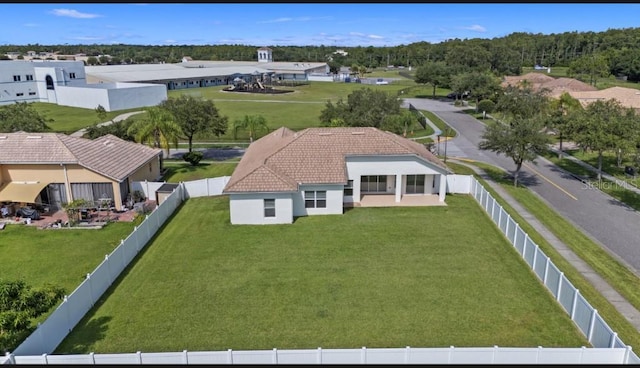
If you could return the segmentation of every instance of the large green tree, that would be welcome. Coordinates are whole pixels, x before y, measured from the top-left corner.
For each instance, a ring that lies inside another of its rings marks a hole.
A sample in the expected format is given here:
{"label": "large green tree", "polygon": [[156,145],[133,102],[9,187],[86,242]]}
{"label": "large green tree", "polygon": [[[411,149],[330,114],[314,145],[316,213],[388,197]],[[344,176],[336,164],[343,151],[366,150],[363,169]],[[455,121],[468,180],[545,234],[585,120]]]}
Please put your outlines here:
{"label": "large green tree", "polygon": [[596,87],[597,79],[606,77],[610,75],[610,70],[608,60],[602,55],[585,55],[571,62],[567,71],[568,76],[587,82]]}
{"label": "large green tree", "polygon": [[48,120],[43,116],[28,103],[26,102],[17,102],[13,104],[0,107],[0,132],[8,133],[20,131],[31,132],[42,132],[50,130],[50,127],[46,124],[52,120]]}
{"label": "large green tree", "polygon": [[471,93],[472,98],[476,99],[476,112],[478,112],[478,104],[480,100],[487,99],[496,99],[498,94],[502,89],[500,86],[500,80],[491,73],[489,72],[482,72],[474,71],[455,75],[452,79],[451,85],[453,90],[461,94],[467,91]]}
{"label": "large green tree", "polygon": [[486,127],[479,145],[479,149],[492,151],[510,157],[516,166],[513,176],[514,186],[518,186],[518,179],[523,163],[527,161],[533,162],[537,156],[545,150],[550,140],[544,129],[546,120],[547,99],[543,91],[535,92],[528,88],[521,89],[511,86],[499,99],[495,109],[502,113],[503,121],[491,124]]}
{"label": "large green tree", "polygon": [[228,117],[221,115],[218,110],[213,101],[193,97],[193,96],[182,95],[177,98],[170,98],[162,102],[159,107],[170,113],[177,124],[188,141],[188,148],[190,153],[192,151],[193,139],[197,133],[207,132],[211,132],[217,136],[219,136],[225,133],[228,125]]}
{"label": "large green tree", "polygon": [[380,90],[376,90],[366,87],[354,91],[348,95],[346,103],[341,97],[335,105],[329,100],[321,113],[320,119],[323,125],[327,126],[331,123],[332,119],[340,119],[348,126],[364,127],[369,126],[379,128],[387,116],[400,114],[401,108],[401,102],[396,96]]}
{"label": "large green tree", "polygon": [[558,135],[559,143],[559,159],[563,159],[563,140],[567,134],[567,127],[571,119],[575,117],[577,112],[579,112],[582,108],[581,103],[566,92],[564,92],[556,99],[552,99],[550,102],[549,117],[547,121],[547,127]]}
{"label": "large green tree", "polygon": [[433,88],[433,96],[435,99],[436,93],[436,88],[443,85],[447,84],[449,80],[450,75],[450,71],[446,63],[442,62],[431,62],[421,66],[416,70],[415,77],[415,82],[421,84],[430,84]]}
{"label": "large green tree", "polygon": [[146,117],[138,118],[128,128],[128,134],[133,135],[138,143],[146,143],[153,147],[165,149],[167,153],[167,157],[169,157],[171,143],[177,150],[178,142],[181,132],[181,128],[174,120],[172,115],[165,110],[155,106],[146,109]]}
{"label": "large green tree", "polygon": [[569,123],[569,131],[572,138],[581,148],[596,151],[598,155],[598,167],[597,177],[600,181],[602,177],[602,163],[603,153],[608,150],[614,150],[617,146],[617,140],[624,138],[618,135],[620,125],[625,113],[619,102],[613,99],[604,101],[600,100],[592,102],[573,119]]}

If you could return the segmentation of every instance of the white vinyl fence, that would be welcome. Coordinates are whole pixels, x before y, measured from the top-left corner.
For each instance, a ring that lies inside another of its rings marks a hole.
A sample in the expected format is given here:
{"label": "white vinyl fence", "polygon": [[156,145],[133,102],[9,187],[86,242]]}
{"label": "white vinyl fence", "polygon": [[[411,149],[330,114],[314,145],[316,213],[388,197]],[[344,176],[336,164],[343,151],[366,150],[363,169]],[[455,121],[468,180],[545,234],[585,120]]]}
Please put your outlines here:
{"label": "white vinyl fence", "polygon": [[53,351],[107,290],[131,261],[148,242],[183,201],[183,187],[179,186],[168,196],[166,200],[144,219],[142,223],[108,255],[92,273],[88,274],[85,280],[69,295],[64,297],[63,301],[49,317],[24,341],[16,349],[13,353],[17,356],[49,353]]}
{"label": "white vinyl fence", "polygon": [[[541,250],[491,196],[473,176],[454,175],[447,181],[448,191],[458,193],[470,193],[485,210],[588,339],[594,348],[514,348],[504,347],[482,348],[445,348],[329,349],[244,351],[136,353],[110,354],[49,355],[84,316],[183,201],[187,198],[220,194],[229,177],[214,178],[183,183],[135,229],[78,287],[71,295],[67,296],[49,318],[43,323],[12,353],[0,358],[0,364],[318,364],[564,364],[640,364],[640,359],[619,338]],[[140,188],[146,188],[145,195],[155,195],[155,191],[149,192],[150,188],[157,188],[164,183],[142,182]]]}
{"label": "white vinyl fence", "polygon": [[[221,195],[223,190],[230,178],[230,176],[222,176],[224,177],[208,178],[185,182],[184,183],[185,194],[186,198]],[[146,198],[155,198],[155,193],[165,182],[152,182],[144,180],[146,181],[132,182],[132,191],[138,190],[143,192]]]}
{"label": "white vinyl fence", "polygon": [[100,354],[20,356],[8,355],[9,364],[114,364],[279,364],[451,364],[627,364],[630,348],[603,349],[583,348],[507,348],[499,347],[477,348],[458,348],[454,347],[444,348],[364,348],[358,349],[311,349],[289,350],[236,351],[178,352],[152,353]]}
{"label": "white vinyl fence", "polygon": [[[607,324],[598,313],[586,300],[564,275],[539,248],[520,227],[492,196],[475,178],[471,178],[473,196],[515,248],[535,274],[548,289],[568,314],[594,348],[625,348],[626,346],[617,335]],[[631,351],[629,361],[640,364],[640,359]]]}

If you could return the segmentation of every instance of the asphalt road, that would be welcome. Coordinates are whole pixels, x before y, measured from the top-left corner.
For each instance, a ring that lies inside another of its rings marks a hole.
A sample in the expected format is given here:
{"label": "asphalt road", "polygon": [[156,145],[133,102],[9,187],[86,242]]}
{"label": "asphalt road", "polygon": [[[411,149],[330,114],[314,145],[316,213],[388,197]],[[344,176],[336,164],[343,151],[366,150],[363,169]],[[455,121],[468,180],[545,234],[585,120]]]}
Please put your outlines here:
{"label": "asphalt road", "polygon": [[[559,213],[633,269],[640,275],[640,214],[632,209],[595,188],[591,188],[543,158],[539,158],[536,164],[525,163],[520,174],[521,181],[537,194]],[[417,108],[431,111],[440,117],[458,132],[458,136],[447,142],[447,157],[461,157],[486,162],[502,168],[510,172],[516,168],[511,158],[486,151],[482,151],[477,148],[485,126],[479,121],[464,113],[450,102],[444,102],[422,99],[405,99]],[[440,154],[444,153],[444,144],[440,142]]]}

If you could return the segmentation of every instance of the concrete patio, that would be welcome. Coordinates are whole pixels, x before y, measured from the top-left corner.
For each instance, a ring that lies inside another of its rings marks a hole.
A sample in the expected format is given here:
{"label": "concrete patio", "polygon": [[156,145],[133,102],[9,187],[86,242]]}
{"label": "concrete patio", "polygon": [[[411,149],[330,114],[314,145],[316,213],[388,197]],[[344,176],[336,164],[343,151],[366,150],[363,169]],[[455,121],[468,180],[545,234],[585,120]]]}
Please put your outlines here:
{"label": "concrete patio", "polygon": [[367,195],[362,195],[361,198],[360,203],[354,203],[354,207],[381,207],[414,206],[446,206],[446,202],[439,202],[437,194],[427,194],[423,195],[419,194],[414,195],[408,194],[402,195],[400,202],[395,202],[395,194],[369,194]]}

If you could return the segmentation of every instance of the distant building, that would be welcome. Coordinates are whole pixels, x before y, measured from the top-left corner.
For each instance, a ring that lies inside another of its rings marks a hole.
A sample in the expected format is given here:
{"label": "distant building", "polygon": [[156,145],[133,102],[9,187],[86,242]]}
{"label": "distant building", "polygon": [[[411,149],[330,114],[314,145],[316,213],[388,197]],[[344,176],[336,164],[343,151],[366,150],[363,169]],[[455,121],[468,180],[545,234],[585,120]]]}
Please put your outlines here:
{"label": "distant building", "polygon": [[272,51],[272,49],[266,47],[262,47],[257,50],[258,54],[258,62],[273,62]]}
{"label": "distant building", "polygon": [[166,87],[150,84],[104,83],[100,84],[87,84],[84,63],[80,61],[55,61],[33,60],[31,61],[0,61],[0,105],[4,105],[19,102],[43,102],[54,103],[59,105],[94,109],[99,105],[103,106],[106,111],[111,111],[157,105],[167,98]]}

